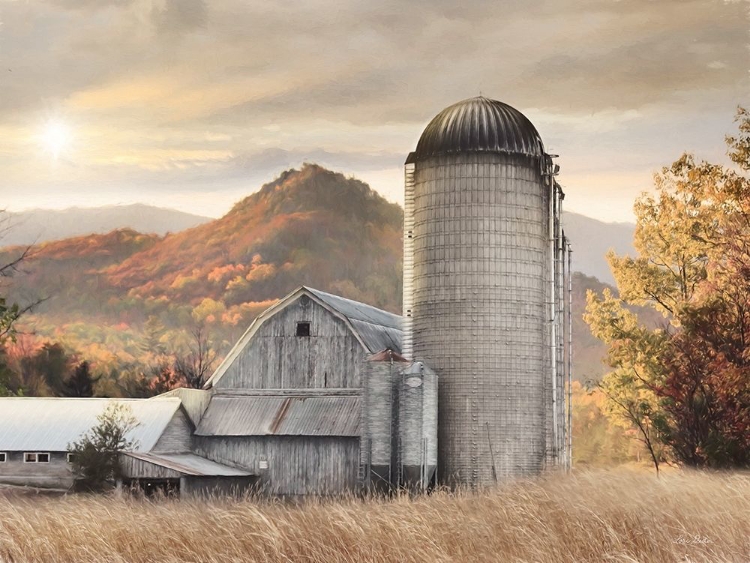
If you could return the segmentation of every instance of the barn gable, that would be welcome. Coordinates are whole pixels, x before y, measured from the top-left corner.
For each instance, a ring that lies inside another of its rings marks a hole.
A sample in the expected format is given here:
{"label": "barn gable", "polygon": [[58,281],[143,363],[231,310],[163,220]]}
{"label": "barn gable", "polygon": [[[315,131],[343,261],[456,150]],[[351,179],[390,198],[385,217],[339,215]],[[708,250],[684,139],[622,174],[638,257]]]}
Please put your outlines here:
{"label": "barn gable", "polygon": [[206,388],[227,389],[285,389],[352,388],[360,387],[363,360],[366,355],[387,348],[400,348],[401,338],[400,317],[367,305],[302,286],[261,314],[251,325],[206,384]]}

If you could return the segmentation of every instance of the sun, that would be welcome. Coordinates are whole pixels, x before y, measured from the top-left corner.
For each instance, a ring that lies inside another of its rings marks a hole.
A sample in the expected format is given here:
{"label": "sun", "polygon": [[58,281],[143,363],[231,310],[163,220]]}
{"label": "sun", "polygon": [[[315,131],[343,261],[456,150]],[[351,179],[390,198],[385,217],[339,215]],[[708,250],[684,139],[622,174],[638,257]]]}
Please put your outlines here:
{"label": "sun", "polygon": [[57,120],[51,120],[45,124],[40,136],[41,146],[56,159],[69,147],[72,139],[71,131],[68,125],[61,121]]}

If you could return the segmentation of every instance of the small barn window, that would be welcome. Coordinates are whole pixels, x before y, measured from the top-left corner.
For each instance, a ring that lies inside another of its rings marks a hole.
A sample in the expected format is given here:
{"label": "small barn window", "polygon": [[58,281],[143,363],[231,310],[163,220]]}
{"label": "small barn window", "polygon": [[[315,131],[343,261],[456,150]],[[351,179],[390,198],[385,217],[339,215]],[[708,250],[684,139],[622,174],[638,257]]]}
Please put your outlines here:
{"label": "small barn window", "polygon": [[7,456],[6,452],[0,452],[0,463],[5,463],[7,460]]}
{"label": "small barn window", "polygon": [[67,453],[67,461],[68,463],[72,463],[75,462],[76,458],[76,454],[72,453]]}
{"label": "small barn window", "polygon": [[26,452],[24,454],[24,463],[49,463],[50,459],[50,453]]}
{"label": "small barn window", "polygon": [[301,337],[310,337],[310,322],[297,322],[296,329],[296,336]]}

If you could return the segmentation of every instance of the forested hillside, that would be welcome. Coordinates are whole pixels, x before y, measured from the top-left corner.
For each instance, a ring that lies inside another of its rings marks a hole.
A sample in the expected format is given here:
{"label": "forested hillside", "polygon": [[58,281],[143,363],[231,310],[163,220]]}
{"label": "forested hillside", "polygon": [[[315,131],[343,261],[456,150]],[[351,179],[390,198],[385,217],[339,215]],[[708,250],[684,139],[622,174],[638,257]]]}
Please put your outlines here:
{"label": "forested hillside", "polygon": [[[27,356],[45,342],[61,342],[74,360],[90,360],[93,371],[105,375],[99,384],[100,392],[121,393],[106,381],[155,371],[169,353],[188,349],[195,328],[199,326],[212,349],[220,358],[256,316],[278,298],[304,284],[399,312],[401,299],[402,211],[398,205],[389,203],[362,182],[311,164],[299,170],[290,170],[239,203],[222,218],[168,236],[146,235],[127,229],[42,244],[34,248],[8,289],[8,300],[27,303],[37,299],[45,299],[22,323],[25,332],[11,352]],[[590,333],[582,318],[588,288],[599,292],[606,286],[593,277],[574,275],[574,375],[580,382],[599,378],[605,370],[601,362],[605,348]],[[3,250],[0,260],[7,262],[23,250],[20,246]]]}
{"label": "forested hillside", "polygon": [[[401,298],[401,249],[402,209],[388,202],[362,182],[311,164],[299,170],[290,170],[239,203],[224,217],[182,232],[161,237],[141,234],[129,229],[36,245],[5,291],[10,303],[43,300],[21,323],[22,332],[16,343],[7,348],[17,372],[30,372],[19,363],[36,352],[45,341],[63,344],[71,362],[89,360],[93,371],[103,376],[98,385],[99,393],[128,394],[121,378],[158,373],[171,354],[189,353],[196,328],[219,358],[259,313],[277,299],[303,283],[398,312]],[[7,263],[24,251],[25,247],[10,247],[0,252],[0,262]],[[52,392],[26,373],[24,388]]]}

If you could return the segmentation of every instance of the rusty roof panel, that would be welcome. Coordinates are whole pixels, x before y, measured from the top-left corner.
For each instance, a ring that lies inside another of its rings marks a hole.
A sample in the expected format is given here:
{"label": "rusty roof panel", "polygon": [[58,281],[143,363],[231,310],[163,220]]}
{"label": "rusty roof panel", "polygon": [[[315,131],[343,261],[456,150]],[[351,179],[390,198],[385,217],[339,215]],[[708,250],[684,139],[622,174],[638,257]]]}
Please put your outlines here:
{"label": "rusty roof panel", "polygon": [[358,397],[350,396],[217,396],[213,397],[205,414],[195,433],[199,436],[239,436],[276,435],[338,436],[359,436],[360,403]]}
{"label": "rusty roof panel", "polygon": [[214,396],[211,400],[207,409],[196,430],[195,434],[204,436],[261,435],[269,434],[274,421],[285,400],[285,397],[274,396],[256,397],[238,397]]}
{"label": "rusty roof panel", "polygon": [[288,399],[290,403],[287,411],[275,433],[279,435],[341,436],[359,436],[360,407],[359,398],[355,397],[297,397]]}

